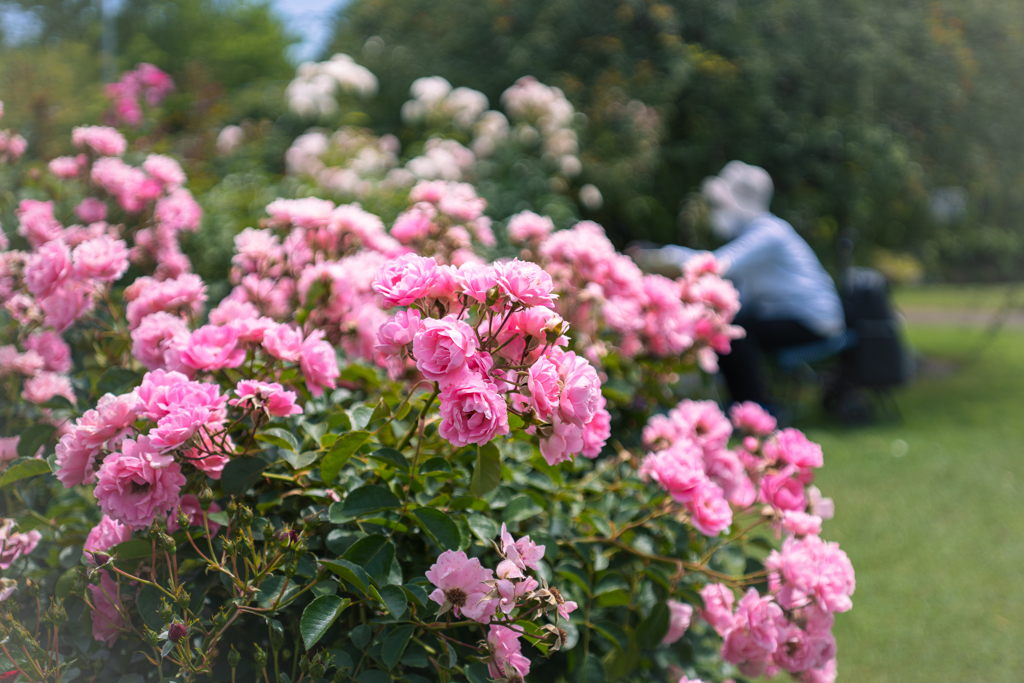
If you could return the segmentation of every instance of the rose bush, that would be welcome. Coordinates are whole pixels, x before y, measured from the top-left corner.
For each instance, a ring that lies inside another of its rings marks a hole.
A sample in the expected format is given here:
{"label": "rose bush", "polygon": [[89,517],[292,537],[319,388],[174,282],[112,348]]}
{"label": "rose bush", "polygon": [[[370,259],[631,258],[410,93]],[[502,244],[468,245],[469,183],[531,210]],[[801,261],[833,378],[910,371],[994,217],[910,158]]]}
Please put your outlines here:
{"label": "rose bush", "polygon": [[[837,675],[833,615],[851,609],[855,578],[847,555],[818,536],[832,505],[812,484],[822,449],[749,403],[723,414],[713,401],[678,400],[688,377],[709,370],[741,331],[730,324],[738,306],[735,290],[718,276],[714,259],[699,259],[677,280],[643,274],[590,222],[555,231],[551,220],[525,210],[492,227],[485,201],[466,179],[424,179],[383,189],[400,208],[390,225],[358,204],[308,197],[275,199],[260,224],[237,233],[227,296],[211,307],[207,287],[179,246],[180,233],[197,229],[202,215],[180,165],[168,156],[140,154],[113,128],[81,127],[73,138],[82,153],[22,174],[16,214],[0,245],[0,375],[5,383],[0,488],[5,492],[0,563],[0,669],[29,681],[377,681],[718,680],[788,672],[800,681],[831,681]],[[538,117],[547,146],[568,145],[570,125],[547,86],[525,80],[511,109]],[[472,93],[453,91],[447,116],[467,127],[486,114]],[[416,95],[428,117],[434,85],[427,81]],[[517,253],[496,257],[496,230]]]}

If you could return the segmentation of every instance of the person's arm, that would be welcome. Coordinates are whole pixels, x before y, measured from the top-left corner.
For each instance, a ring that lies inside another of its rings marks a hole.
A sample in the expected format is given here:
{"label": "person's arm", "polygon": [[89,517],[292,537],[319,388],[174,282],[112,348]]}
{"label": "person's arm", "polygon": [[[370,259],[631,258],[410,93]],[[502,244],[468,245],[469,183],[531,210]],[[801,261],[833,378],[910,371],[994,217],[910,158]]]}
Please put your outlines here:
{"label": "person's arm", "polygon": [[723,246],[713,252],[720,265],[721,272],[723,276],[737,275],[772,257],[773,253],[778,243],[776,235],[766,226],[755,226],[742,235]]}

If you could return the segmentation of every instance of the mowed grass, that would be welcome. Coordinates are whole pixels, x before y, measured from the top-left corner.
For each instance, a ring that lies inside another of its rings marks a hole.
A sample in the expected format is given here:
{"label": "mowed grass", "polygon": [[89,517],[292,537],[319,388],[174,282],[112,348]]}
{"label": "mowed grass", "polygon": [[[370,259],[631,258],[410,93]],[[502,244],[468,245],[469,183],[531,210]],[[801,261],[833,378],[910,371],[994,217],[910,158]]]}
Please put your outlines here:
{"label": "mowed grass", "polygon": [[970,357],[980,338],[978,329],[927,327],[908,330],[909,341],[928,358],[945,366],[919,377],[913,385],[896,393],[905,422],[853,430],[811,419],[797,424],[824,447],[825,465],[816,480],[822,491],[836,501],[836,518],[826,523],[823,536],[840,542],[855,566],[858,579],[853,611],[837,616],[835,631],[839,648],[840,682],[1024,682],[1024,331],[1004,330],[978,359]]}
{"label": "mowed grass", "polygon": [[1008,300],[1019,307],[1024,306],[1024,283],[1012,283],[1008,284],[943,284],[909,285],[893,288],[893,299],[900,308],[937,309],[948,308],[965,310],[998,309],[1007,304]]}

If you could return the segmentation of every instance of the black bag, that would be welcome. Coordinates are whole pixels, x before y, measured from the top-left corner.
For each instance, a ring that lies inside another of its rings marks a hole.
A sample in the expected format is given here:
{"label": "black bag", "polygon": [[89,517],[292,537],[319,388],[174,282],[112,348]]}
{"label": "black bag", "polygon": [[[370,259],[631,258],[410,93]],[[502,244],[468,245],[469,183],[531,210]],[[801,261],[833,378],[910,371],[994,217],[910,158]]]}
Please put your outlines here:
{"label": "black bag", "polygon": [[883,389],[903,384],[909,379],[911,372],[911,363],[900,336],[900,328],[889,299],[888,285],[883,275],[874,269],[857,267],[851,267],[844,272],[841,295],[845,311],[847,327],[858,333],[858,343],[845,353],[843,366],[845,378],[855,385]]}

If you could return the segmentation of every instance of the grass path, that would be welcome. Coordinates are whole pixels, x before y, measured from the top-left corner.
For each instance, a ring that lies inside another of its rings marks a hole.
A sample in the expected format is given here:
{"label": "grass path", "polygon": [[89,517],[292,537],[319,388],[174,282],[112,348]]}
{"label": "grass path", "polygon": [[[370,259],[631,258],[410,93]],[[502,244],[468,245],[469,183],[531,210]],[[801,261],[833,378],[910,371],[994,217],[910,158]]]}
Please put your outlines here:
{"label": "grass path", "polygon": [[1005,330],[975,363],[964,356],[976,347],[977,330],[912,326],[909,340],[927,356],[954,362],[960,369],[946,375],[922,377],[897,395],[906,422],[848,431],[813,419],[798,425],[825,448],[825,466],[818,476],[819,487],[836,501],[836,518],[825,525],[824,536],[840,542],[853,561],[858,577],[853,611],[838,617],[835,631],[839,646],[840,682],[1024,681],[1024,504],[1024,330]]}

